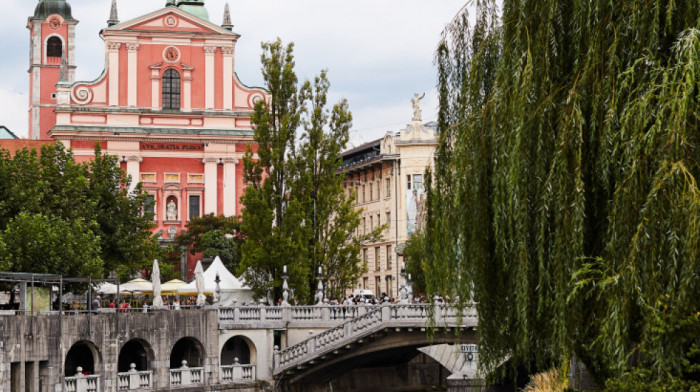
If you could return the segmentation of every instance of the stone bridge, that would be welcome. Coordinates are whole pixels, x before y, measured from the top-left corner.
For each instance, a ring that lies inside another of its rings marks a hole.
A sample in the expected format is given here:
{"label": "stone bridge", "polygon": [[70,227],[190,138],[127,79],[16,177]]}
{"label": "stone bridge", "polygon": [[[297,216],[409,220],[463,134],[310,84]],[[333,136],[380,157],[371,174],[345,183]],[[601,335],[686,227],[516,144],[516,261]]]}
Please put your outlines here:
{"label": "stone bridge", "polygon": [[240,307],[119,313],[107,308],[98,314],[87,313],[71,315],[54,312],[30,315],[0,315],[0,390],[11,392],[68,392],[137,390],[142,391],[265,391],[276,383],[307,383],[321,373],[328,376],[334,368],[347,369],[348,361],[358,364],[370,357],[375,358],[430,344],[427,332],[431,312],[436,329],[431,343],[474,341],[475,314],[469,310],[461,318],[452,307],[426,305],[392,305],[384,306]]}

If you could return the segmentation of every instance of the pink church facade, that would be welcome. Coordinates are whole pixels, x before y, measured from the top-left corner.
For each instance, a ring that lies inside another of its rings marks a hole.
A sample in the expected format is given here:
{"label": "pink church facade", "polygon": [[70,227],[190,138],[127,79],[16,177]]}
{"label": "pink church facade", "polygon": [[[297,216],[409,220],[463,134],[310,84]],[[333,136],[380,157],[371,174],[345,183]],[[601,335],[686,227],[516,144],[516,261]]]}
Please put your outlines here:
{"label": "pink church facade", "polygon": [[[118,157],[122,167],[132,178],[132,188],[138,181],[153,200],[156,230],[164,241],[172,240],[185,226],[191,218],[210,213],[229,216],[241,214],[239,200],[244,187],[242,158],[248,145],[253,143],[253,132],[250,119],[255,102],[269,98],[264,89],[247,87],[238,80],[235,71],[235,48],[239,35],[231,31],[230,18],[226,9],[223,27],[213,24],[191,9],[178,7],[173,0],[166,7],[129,21],[118,24],[114,0],[109,26],[100,32],[105,42],[105,69],[94,81],[74,81],[75,60],[73,43],[76,20],[72,19],[70,7],[62,0],[42,0],[29,23],[32,44],[30,74],[30,138],[58,140],[72,149],[77,160],[90,160],[94,155],[94,145],[99,142],[104,152]],[[53,14],[38,12],[42,3],[64,3],[68,8]]]}

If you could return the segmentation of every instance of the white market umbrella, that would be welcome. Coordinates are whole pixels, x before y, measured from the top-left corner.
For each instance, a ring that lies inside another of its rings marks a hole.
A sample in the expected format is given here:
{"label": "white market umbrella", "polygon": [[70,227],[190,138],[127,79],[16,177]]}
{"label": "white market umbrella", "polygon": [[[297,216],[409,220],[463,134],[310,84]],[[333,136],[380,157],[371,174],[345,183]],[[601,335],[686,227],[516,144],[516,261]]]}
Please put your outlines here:
{"label": "white market umbrella", "polygon": [[177,279],[174,279],[164,283],[161,285],[161,289],[162,295],[173,295],[177,294],[178,289],[179,289],[187,285],[187,283],[181,280]]}
{"label": "white market umbrella", "polygon": [[138,278],[139,279],[134,279],[120,286],[120,291],[131,292],[150,292],[154,289],[152,283],[144,279]]}
{"label": "white market umbrella", "polygon": [[159,266],[157,258],[153,263],[153,266],[151,275],[151,279],[153,287],[153,297],[154,295],[153,304],[154,307],[163,307],[163,301],[161,295],[161,286],[160,271]]}
{"label": "white market umbrella", "polygon": [[197,291],[198,292],[197,299],[197,303],[196,301],[197,306],[203,306],[205,303],[206,297],[204,294],[204,284],[205,286],[204,277],[204,273],[203,268],[201,264],[201,260],[198,260],[197,264],[195,268],[195,279]]}
{"label": "white market umbrella", "polygon": [[103,282],[97,286],[95,290],[98,294],[105,295],[115,295],[117,292],[117,286],[114,284],[107,282]]}

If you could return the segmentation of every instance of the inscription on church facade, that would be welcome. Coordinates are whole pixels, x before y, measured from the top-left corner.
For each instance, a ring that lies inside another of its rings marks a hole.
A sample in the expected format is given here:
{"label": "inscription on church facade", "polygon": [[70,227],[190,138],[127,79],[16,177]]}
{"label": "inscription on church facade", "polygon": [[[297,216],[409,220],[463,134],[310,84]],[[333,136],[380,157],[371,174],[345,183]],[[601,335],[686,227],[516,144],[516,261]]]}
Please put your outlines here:
{"label": "inscription on church facade", "polygon": [[140,150],[154,150],[177,151],[204,151],[204,145],[196,143],[172,143],[150,142],[140,142]]}

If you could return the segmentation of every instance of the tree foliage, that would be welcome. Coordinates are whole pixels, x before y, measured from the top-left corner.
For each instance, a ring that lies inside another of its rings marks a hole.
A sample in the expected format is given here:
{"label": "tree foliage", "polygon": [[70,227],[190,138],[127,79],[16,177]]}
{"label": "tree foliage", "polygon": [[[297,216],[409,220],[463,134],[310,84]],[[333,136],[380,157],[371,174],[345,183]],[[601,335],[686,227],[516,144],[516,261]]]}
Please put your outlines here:
{"label": "tree foliage", "polygon": [[139,186],[134,194],[128,196],[129,179],[118,166],[116,157],[104,155],[97,146],[94,160],[84,163],[76,163],[71,152],[59,144],[42,146],[41,151],[24,149],[18,151],[11,157],[8,151],[0,150],[0,244],[0,262],[4,270],[20,272],[60,273],[77,276],[103,277],[114,271],[121,275],[127,275],[146,266],[161,254],[157,239],[151,235],[152,217],[142,215],[142,204],[146,199]]}
{"label": "tree foliage", "polygon": [[205,257],[214,257],[219,256],[224,264],[229,270],[234,271],[237,269],[241,259],[241,245],[243,240],[240,234],[240,228],[241,224],[238,217],[226,217],[221,215],[207,214],[200,217],[191,219],[187,224],[186,231],[178,235],[176,239],[179,246],[187,247],[192,255],[202,252]]}
{"label": "tree foliage", "polygon": [[492,372],[504,358],[512,357],[513,368],[533,373],[552,365],[563,365],[573,352],[603,381],[631,377],[648,380],[684,379],[689,374],[683,369],[698,348],[700,296],[699,281],[700,199],[696,180],[700,174],[698,144],[700,140],[700,5],[696,0],[678,1],[653,0],[607,1],[505,0],[500,14],[493,0],[478,1],[473,27],[465,9],[446,29],[436,55],[440,109],[438,117],[440,140],[434,178],[429,178],[429,212],[425,251],[428,289],[478,302],[480,358],[485,369]]}
{"label": "tree foliage", "polygon": [[251,120],[255,127],[256,151],[250,147],[244,159],[245,175],[248,185],[243,196],[242,232],[245,238],[242,248],[242,262],[239,271],[246,273],[246,279],[260,294],[273,290],[276,298],[280,296],[282,267],[287,264],[290,283],[300,301],[309,302],[313,294],[317,268],[322,267],[325,281],[332,281],[335,287],[340,289],[348,287],[362,274],[362,265],[357,263],[361,243],[377,236],[378,231],[356,237],[348,236],[359,226],[359,213],[352,208],[354,195],[346,195],[342,188],[343,175],[337,175],[342,162],[339,154],[347,142],[352,119],[345,99],[328,110],[326,97],[329,86],[325,70],[313,82],[307,81],[299,85],[294,69],[293,44],[284,46],[279,38],[276,42],[263,43],[263,74],[270,96],[270,102],[261,101],[256,104]]}

